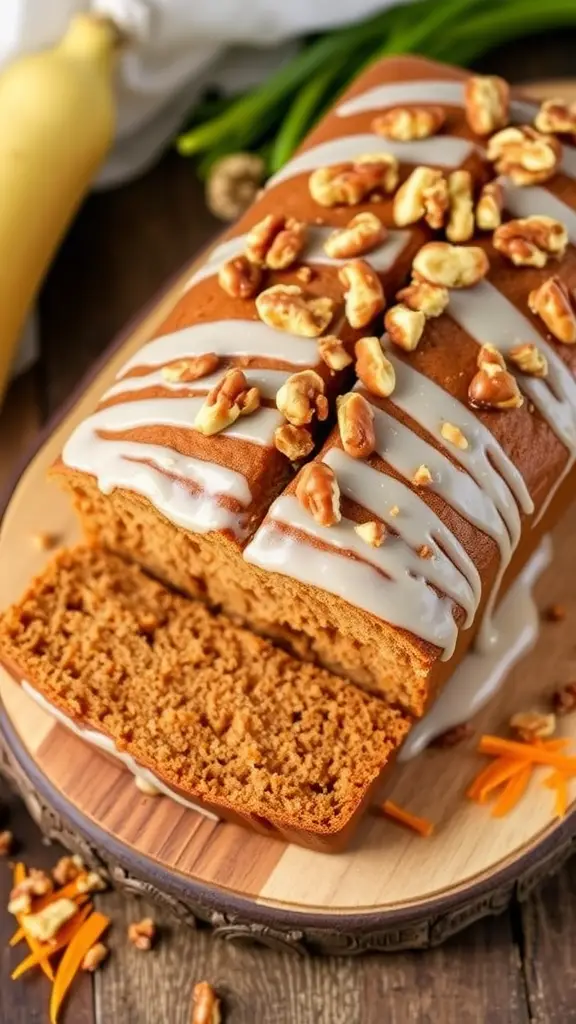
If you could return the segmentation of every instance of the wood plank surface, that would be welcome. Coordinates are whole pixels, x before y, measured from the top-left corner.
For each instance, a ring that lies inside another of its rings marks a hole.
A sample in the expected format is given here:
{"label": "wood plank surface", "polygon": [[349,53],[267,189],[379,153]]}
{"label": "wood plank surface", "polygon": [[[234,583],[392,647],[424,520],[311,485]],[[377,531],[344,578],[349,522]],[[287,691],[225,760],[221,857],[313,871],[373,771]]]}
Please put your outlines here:
{"label": "wood plank surface", "polygon": [[[64,1024],[189,1024],[192,984],[207,977],[225,996],[226,1024],[442,1024],[567,1024],[576,1020],[576,883],[573,866],[569,866],[523,907],[499,918],[483,920],[441,948],[421,954],[398,954],[354,960],[310,960],[213,941],[208,933],[176,928],[154,910],[163,930],[156,952],[137,955],[124,940],[124,925],[148,911],[140,901],[113,892],[99,899],[100,907],[113,915],[117,927],[110,933],[115,955],[94,980],[94,997],[90,979],[82,978]],[[190,166],[170,156],[139,181],[113,193],[90,197],[64,244],[42,295],[43,358],[39,371],[17,387],[0,419],[0,474],[5,473],[17,449],[24,446],[39,417],[56,408],[111,337],[180,263],[209,238],[216,224],[203,210]],[[482,64],[481,71],[498,71],[514,80],[572,74],[575,33],[557,33],[505,47]],[[0,1021],[4,1024],[43,1024],[46,1020],[47,991],[41,978],[11,984],[8,977],[16,958],[5,946],[13,922],[0,910]],[[30,864],[54,863],[58,852],[43,847],[37,830],[18,801],[0,789],[0,829],[7,820],[22,840],[23,851]],[[0,862],[0,904],[6,904],[10,875]]]}

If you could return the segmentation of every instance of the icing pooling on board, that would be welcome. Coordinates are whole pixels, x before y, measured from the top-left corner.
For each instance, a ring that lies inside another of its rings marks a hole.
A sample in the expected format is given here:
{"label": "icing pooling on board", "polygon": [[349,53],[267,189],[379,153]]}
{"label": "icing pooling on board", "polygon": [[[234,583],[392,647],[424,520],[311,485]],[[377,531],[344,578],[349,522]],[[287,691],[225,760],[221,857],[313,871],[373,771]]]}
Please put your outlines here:
{"label": "icing pooling on board", "polygon": [[270,178],[265,187],[271,188],[280,183],[306,172],[310,172],[319,168],[355,160],[364,155],[382,153],[395,156],[398,160],[406,163],[448,167],[459,167],[478,147],[468,140],[450,136],[440,136],[408,142],[398,142],[382,138],[372,132],[341,137],[314,146],[295,157],[279,171]]}
{"label": "icing pooling on board", "polygon": [[[243,253],[246,245],[248,233],[227,240],[212,250],[206,263],[196,271],[185,285],[184,290],[217,273],[223,263]],[[391,269],[410,239],[410,231],[390,229],[384,242],[373,249],[365,256],[374,270],[382,274]],[[317,264],[338,267],[345,263],[347,259],[338,259],[328,256],[324,250],[323,245],[336,228],[319,227],[314,225],[308,225],[308,242],[298,261],[313,265]]]}
{"label": "icing pooling on board", "polygon": [[401,749],[398,758],[399,762],[406,762],[421,752],[433,739],[459,724],[468,722],[496,693],[514,666],[535,644],[539,630],[539,614],[531,591],[537,579],[550,563],[552,555],[552,546],[549,538],[545,538],[503,599],[495,614],[498,640],[489,652],[470,651],[450,678],[441,693],[423,719],[413,727]]}
{"label": "icing pooling on board", "polygon": [[[293,577],[334,594],[397,627],[406,629],[442,649],[444,659],[450,658],[458,635],[451,600],[437,594],[425,581],[435,572],[433,560],[422,559],[399,537],[389,537],[381,548],[371,548],[356,534],[353,522],[344,518],[334,527],[321,527],[302,507],[294,496],[282,496],[272,504],[268,518],[247,547],[244,554],[247,561],[260,567]],[[334,550],[326,551],[302,543],[301,539],[275,528],[274,522],[288,525],[330,546]],[[351,551],[357,558],[349,557]]]}
{"label": "icing pooling on board", "polygon": [[39,706],[56,720],[84,741],[118,760],[123,763],[137,780],[141,780],[144,785],[160,794],[168,797],[187,809],[192,810],[214,821],[220,820],[217,815],[181,795],[169,787],[157,776],[148,769],[141,766],[126,752],[118,750],[112,739],[95,730],[80,727],[59,709],[52,704],[40,693],[26,681],[22,680],[21,687]]}

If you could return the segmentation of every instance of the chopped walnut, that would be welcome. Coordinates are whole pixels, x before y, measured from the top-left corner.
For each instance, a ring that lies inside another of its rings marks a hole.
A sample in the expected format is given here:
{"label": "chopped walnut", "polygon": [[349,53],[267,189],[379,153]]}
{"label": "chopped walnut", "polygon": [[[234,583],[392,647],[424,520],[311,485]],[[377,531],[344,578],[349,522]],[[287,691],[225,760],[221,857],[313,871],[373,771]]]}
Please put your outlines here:
{"label": "chopped walnut", "polygon": [[48,551],[53,549],[58,543],[58,539],[55,535],[45,531],[40,531],[33,534],[31,538],[34,547],[39,551]]}
{"label": "chopped walnut", "polygon": [[556,172],[559,166],[562,154],[562,146],[553,135],[544,135],[529,126],[521,127],[509,127],[492,136],[488,143],[487,152],[488,159],[493,162],[498,173],[509,177],[513,183],[520,186],[535,185],[549,180]]}
{"label": "chopped walnut", "polygon": [[94,871],[91,871],[85,874],[81,874],[78,878],[76,883],[77,891],[82,894],[84,893],[101,892],[107,888],[106,882],[101,875]]}
{"label": "chopped walnut", "polygon": [[11,890],[8,909],[11,914],[29,913],[33,897],[40,897],[48,895],[53,891],[53,883],[51,879],[44,871],[36,869],[31,869],[27,877]]}
{"label": "chopped walnut", "polygon": [[426,560],[434,558],[433,550],[428,544],[424,544],[419,547],[418,552],[419,557]]}
{"label": "chopped walnut", "polygon": [[396,296],[399,301],[413,310],[423,312],[426,318],[432,318],[440,316],[445,310],[449,302],[449,290],[444,287],[417,280],[399,291]]}
{"label": "chopped walnut", "polygon": [[532,742],[536,739],[547,738],[553,735],[556,729],[556,716],[552,713],[544,713],[534,710],[523,711],[513,715],[510,720],[510,729],[522,740],[528,742]]}
{"label": "chopped walnut", "polygon": [[547,264],[549,257],[561,259],[564,255],[568,242],[568,236],[565,226],[555,219],[542,215],[538,215],[508,221],[495,230],[493,237],[493,245],[516,266],[529,266],[541,268]]}
{"label": "chopped walnut", "polygon": [[193,1012],[191,1024],[221,1024],[221,1018],[220,1001],[211,985],[208,982],[204,981],[195,985],[193,995]]}
{"label": "chopped walnut", "polygon": [[527,375],[542,378],[546,377],[548,372],[548,363],[546,357],[538,348],[534,343],[526,343],[514,347],[509,351],[508,356],[509,360],[523,373]]}
{"label": "chopped walnut", "polygon": [[310,175],[309,184],[310,193],[315,202],[324,207],[332,207],[338,205],[356,206],[377,190],[381,190],[386,193],[391,193],[395,190],[398,180],[398,162],[394,156],[387,154],[363,155],[356,160],[334,166],[318,168]]}
{"label": "chopped walnut", "polygon": [[303,467],[297,479],[296,490],[296,496],[302,506],[314,519],[318,524],[324,527],[330,527],[336,524],[341,520],[340,502],[340,491],[336,477],[332,469],[323,462],[312,462]]}
{"label": "chopped walnut", "polygon": [[511,373],[495,364],[484,363],[472,379],[468,391],[469,400],[472,407],[482,409],[493,409],[502,410],[519,408],[523,405],[524,399],[515,378]]}
{"label": "chopped walnut", "polygon": [[50,942],[66,922],[76,915],[79,906],[72,900],[67,898],[61,898],[54,901],[36,913],[24,914],[22,920],[22,926],[31,937],[39,942]]}
{"label": "chopped walnut", "polygon": [[374,426],[374,411],[369,402],[359,392],[351,392],[337,398],[337,416],[342,444],[346,453],[356,459],[366,458],[374,451],[376,440]]}
{"label": "chopped walnut", "polygon": [[441,427],[441,434],[443,438],[453,445],[461,450],[466,450],[469,446],[468,440],[458,426],[452,424],[448,422],[444,422]]}
{"label": "chopped walnut", "polygon": [[544,616],[549,622],[559,622],[565,620],[567,613],[566,606],[556,603],[549,606],[545,609]]}
{"label": "chopped walnut", "polygon": [[449,218],[446,227],[446,236],[450,242],[457,243],[468,241],[474,233],[475,221],[474,215],[473,182],[471,172],[464,170],[456,170],[448,176]]}
{"label": "chopped walnut", "polygon": [[333,335],[327,335],[320,339],[318,345],[319,354],[326,365],[331,369],[335,371],[340,371],[353,362],[353,358],[345,346],[341,339]]}
{"label": "chopped walnut", "polygon": [[131,923],[128,927],[128,939],[138,950],[147,951],[151,949],[156,937],[157,932],[155,923],[151,918],[147,917],[137,922]]}
{"label": "chopped walnut", "polygon": [[247,153],[235,153],[223,157],[212,166],[206,186],[206,199],[208,207],[215,216],[225,221],[234,221],[247,209],[255,198],[265,173],[265,163],[259,155]]}
{"label": "chopped walnut", "polygon": [[310,282],[313,278],[314,274],[313,268],[307,265],[302,265],[296,272],[296,276],[299,281],[306,284]]}
{"label": "chopped walnut", "polygon": [[427,487],[433,482],[433,478],[429,469],[426,465],[422,464],[417,469],[412,478],[412,482],[415,486],[422,487]]}
{"label": "chopped walnut", "polygon": [[354,530],[364,542],[373,547],[379,547],[384,543],[387,532],[384,524],[376,521],[371,521],[355,525]]}
{"label": "chopped walnut", "polygon": [[103,942],[98,942],[91,947],[85,955],[81,965],[81,969],[91,973],[97,970],[104,961],[109,956],[109,949]]}
{"label": "chopped walnut", "polygon": [[415,223],[423,217],[432,228],[438,229],[443,226],[445,216],[449,206],[448,186],[445,178],[441,171],[427,166],[419,166],[413,170],[409,176],[396,192],[393,204],[393,218],[396,225],[402,227]]}
{"label": "chopped walnut", "polygon": [[296,426],[286,423],[275,429],[274,438],[275,447],[291,461],[296,462],[304,458],[312,452],[314,447],[314,442],[310,432],[303,427]]}
{"label": "chopped walnut", "polygon": [[371,212],[362,212],[353,217],[345,227],[334,231],[327,239],[324,245],[324,250],[330,258],[339,259],[351,259],[370,252],[385,240],[387,233],[387,229],[379,218]]}
{"label": "chopped walnut", "polygon": [[480,347],[478,354],[477,361],[478,368],[482,369],[489,365],[497,366],[504,370],[506,369],[506,362],[501,352],[496,347],[488,343],[486,343]]}
{"label": "chopped walnut", "polygon": [[12,851],[14,843],[14,837],[11,831],[7,830],[0,831],[0,856],[8,856]]}
{"label": "chopped walnut", "polygon": [[473,76],[466,81],[464,88],[466,119],[473,132],[479,135],[485,136],[507,125],[509,117],[509,87],[505,80],[497,76]]}
{"label": "chopped walnut", "polygon": [[490,181],[482,187],[476,208],[476,224],[480,230],[489,231],[493,231],[501,225],[502,221],[502,211],[504,199],[504,193],[502,185],[496,181]]}
{"label": "chopped walnut", "polygon": [[244,374],[239,368],[234,368],[227,371],[223,378],[208,394],[194,421],[194,427],[206,436],[218,433],[234,423],[241,415],[253,412],[260,404],[258,388],[249,388]]}
{"label": "chopped walnut", "polygon": [[75,855],[73,856],[64,856],[59,859],[56,865],[52,870],[52,877],[58,886],[63,886],[75,880],[82,873],[86,871],[83,862],[79,856]]}
{"label": "chopped walnut", "polygon": [[201,355],[189,357],[163,367],[161,370],[161,376],[166,380],[170,382],[180,382],[185,383],[194,381],[212,373],[218,368],[220,361],[219,357],[214,353],[205,353]]}
{"label": "chopped walnut", "polygon": [[576,103],[568,103],[559,97],[543,101],[535,120],[535,127],[540,131],[546,133],[576,135]]}
{"label": "chopped walnut", "polygon": [[423,246],[416,255],[413,262],[413,273],[419,279],[448,288],[464,288],[473,286],[486,276],[489,269],[488,257],[482,248],[474,246],[458,246],[443,242],[432,242]]}
{"label": "chopped walnut", "polygon": [[253,264],[275,270],[286,269],[294,264],[305,247],[307,239],[307,228],[305,223],[279,214],[269,214],[251,228],[246,237],[245,254],[248,260]]}
{"label": "chopped walnut", "polygon": [[406,106],[392,108],[374,118],[371,125],[372,131],[383,137],[399,141],[411,141],[430,137],[436,134],[445,122],[446,117],[444,109],[440,106]]}
{"label": "chopped walnut", "polygon": [[576,305],[566,285],[557,277],[551,277],[536,289],[530,292],[528,299],[528,304],[531,312],[540,317],[555,338],[564,344],[576,344]]}
{"label": "chopped walnut", "polygon": [[385,314],[384,325],[391,340],[406,352],[412,352],[417,348],[424,330],[426,319],[423,312],[413,310],[401,303],[390,308]]}
{"label": "chopped walnut", "polygon": [[218,281],[224,292],[232,298],[248,299],[257,294],[262,280],[262,272],[259,266],[252,262],[244,255],[238,255],[225,262],[220,268],[218,274]]}
{"label": "chopped walnut", "polygon": [[552,705],[555,713],[559,718],[576,711],[576,683],[572,682],[567,684],[554,692],[552,696]]}
{"label": "chopped walnut", "polygon": [[389,512],[390,516],[394,517],[394,518],[398,516],[400,512],[399,506],[395,505],[393,505],[389,510]]}
{"label": "chopped walnut", "polygon": [[377,337],[366,337],[358,340],[355,345],[356,363],[355,368],[357,376],[369,392],[378,397],[387,397],[392,394],[395,386],[395,372],[392,364],[383,351],[380,341]]}
{"label": "chopped walnut", "polygon": [[467,723],[462,723],[445,731],[433,739],[430,746],[440,749],[449,749],[458,745],[473,735],[473,728]]}
{"label": "chopped walnut", "polygon": [[320,336],[328,326],[334,314],[334,301],[328,297],[307,297],[298,285],[276,285],[262,291],[256,299],[256,309],[261,320],[269,326],[303,337],[311,338]]}
{"label": "chopped walnut", "polygon": [[326,419],[329,411],[328,402],[324,394],[325,388],[324,380],[315,370],[307,369],[291,375],[277,392],[276,403],[278,409],[290,423],[296,426],[304,426],[310,423],[315,416],[321,421]]}
{"label": "chopped walnut", "polygon": [[345,264],[339,271],[339,279],[345,288],[345,310],[348,321],[353,328],[366,328],[378,314],[384,309],[385,303],[384,290],[379,277],[369,264],[362,260],[356,259]]}

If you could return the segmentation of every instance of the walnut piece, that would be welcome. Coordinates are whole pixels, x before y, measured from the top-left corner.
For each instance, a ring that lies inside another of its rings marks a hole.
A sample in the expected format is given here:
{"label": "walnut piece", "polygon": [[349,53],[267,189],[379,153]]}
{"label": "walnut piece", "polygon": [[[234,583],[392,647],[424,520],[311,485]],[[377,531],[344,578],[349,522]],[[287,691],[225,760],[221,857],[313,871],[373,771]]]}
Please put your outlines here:
{"label": "walnut piece", "polygon": [[441,427],[441,436],[451,444],[461,450],[466,450],[470,446],[467,439],[459,427],[448,422],[444,422]]}
{"label": "walnut piece", "polygon": [[107,888],[107,884],[100,874],[94,871],[90,871],[79,875],[76,881],[76,886],[78,893],[85,894],[83,893],[102,892]]}
{"label": "walnut piece", "polygon": [[162,367],[161,372],[161,376],[166,380],[170,382],[180,382],[185,383],[194,381],[212,373],[218,368],[220,361],[219,357],[214,353],[204,353],[204,354],[190,357]]}
{"label": "walnut piece", "polygon": [[14,837],[12,832],[8,830],[4,830],[0,832],[0,856],[8,856],[12,851],[14,843]]}
{"label": "walnut piece", "polygon": [[369,402],[359,392],[351,392],[337,398],[337,416],[342,444],[345,452],[352,457],[358,459],[367,457],[374,451],[376,440],[374,426],[374,411]]}
{"label": "walnut piece", "polygon": [[31,869],[27,877],[11,890],[9,899],[8,908],[9,913],[13,914],[28,913],[30,910],[33,897],[40,897],[48,895],[53,891],[54,886],[51,878],[43,871],[36,869]]}
{"label": "walnut piece", "polygon": [[474,376],[469,386],[468,393],[470,403],[474,408],[502,410],[520,408],[523,404],[524,400],[514,376],[508,371],[495,364],[484,363]]}
{"label": "walnut piece", "polygon": [[255,198],[265,173],[265,162],[259,155],[247,153],[235,153],[221,158],[211,168],[206,187],[206,199],[208,207],[215,216],[225,221],[234,221],[247,209]]}
{"label": "walnut piece", "polygon": [[318,373],[310,368],[291,375],[277,392],[276,403],[278,409],[292,425],[299,427],[309,424],[315,416],[321,421],[326,419],[329,411],[328,402],[325,396],[325,386],[324,381]]}
{"label": "walnut piece", "polygon": [[349,259],[366,254],[378,246],[386,239],[387,229],[379,218],[371,212],[363,212],[354,216],[344,228],[338,229],[331,233],[324,244],[324,250],[330,258],[339,259]]}
{"label": "walnut piece", "polygon": [[63,886],[75,880],[82,873],[86,871],[82,860],[78,855],[72,856],[64,856],[60,858],[55,866],[52,870],[52,877],[58,886]]}
{"label": "walnut piece", "polygon": [[251,228],[246,237],[245,250],[245,256],[253,264],[275,270],[286,269],[294,264],[305,247],[307,240],[307,228],[306,224],[293,218],[277,214],[269,214]]}
{"label": "walnut piece", "polygon": [[218,274],[218,281],[220,286],[226,294],[233,298],[247,299],[256,295],[262,280],[262,272],[259,266],[252,262],[243,254],[227,260],[220,268]]}
{"label": "walnut piece", "polygon": [[144,951],[148,951],[151,949],[156,937],[156,926],[154,921],[148,917],[136,922],[129,924],[127,932],[129,941],[139,950]]}
{"label": "walnut piece", "polygon": [[260,404],[258,388],[249,388],[244,373],[238,368],[229,369],[220,382],[209,392],[194,421],[194,427],[204,435],[209,436],[218,433],[234,423],[240,415],[252,413]]}
{"label": "walnut piece", "polygon": [[318,524],[324,527],[330,527],[336,524],[341,520],[340,504],[340,491],[335,474],[331,468],[322,462],[312,462],[303,467],[297,479],[296,490],[296,496],[302,506],[314,519]]}
{"label": "walnut piece", "polygon": [[468,170],[456,170],[448,176],[449,218],[446,227],[446,236],[450,242],[457,243],[468,241],[473,235],[475,226],[472,176]]}
{"label": "walnut piece", "polygon": [[504,370],[506,369],[506,362],[501,352],[496,347],[486,342],[479,350],[477,358],[477,364],[480,369],[485,368],[487,364],[497,366]]}
{"label": "walnut piece", "polygon": [[547,738],[553,735],[556,729],[556,716],[552,713],[543,713],[536,710],[529,710],[513,714],[510,720],[510,728],[520,739],[526,742],[532,742],[536,739],[542,739]]}
{"label": "walnut piece", "polygon": [[275,429],[274,438],[275,447],[291,461],[296,462],[304,458],[311,453],[314,447],[314,442],[310,432],[303,427],[296,426],[286,423]]}
{"label": "walnut piece", "polygon": [[563,224],[552,218],[542,215],[535,215],[525,218],[514,219],[503,224],[494,232],[493,241],[494,247],[510,260],[515,266],[528,266],[543,268],[547,263],[550,256],[561,259],[564,255],[568,242],[567,230]]}
{"label": "walnut piece", "polygon": [[415,256],[412,269],[415,276],[428,282],[448,288],[464,288],[473,286],[486,276],[489,269],[488,257],[482,248],[474,246],[458,246],[443,242],[431,242],[423,246]]}
{"label": "walnut piece", "polygon": [[207,981],[196,983],[193,993],[193,1011],[191,1024],[221,1024],[221,1018],[220,1001],[211,985]]}
{"label": "walnut piece", "polygon": [[509,87],[505,80],[497,76],[473,76],[466,81],[464,88],[464,95],[466,118],[469,126],[475,134],[485,136],[507,125],[509,118]]}
{"label": "walnut piece", "polygon": [[424,218],[431,227],[437,229],[442,228],[449,205],[448,185],[443,173],[436,169],[425,166],[419,166],[414,169],[395,194],[393,204],[393,218],[396,225],[401,227],[415,223]]}
{"label": "walnut piece", "polygon": [[572,682],[567,684],[563,687],[555,691],[552,696],[552,704],[555,713],[558,717],[562,717],[576,710],[576,683]]}
{"label": "walnut piece", "polygon": [[415,486],[422,487],[427,487],[433,482],[433,478],[429,469],[425,464],[421,464],[412,477],[412,482]]}
{"label": "walnut piece", "polygon": [[401,303],[390,308],[385,314],[384,325],[391,340],[406,352],[411,352],[416,349],[422,336],[426,322],[426,318],[423,312],[413,310]]}
{"label": "walnut piece", "polygon": [[559,166],[562,154],[561,144],[554,136],[542,134],[528,126],[506,128],[492,137],[489,141],[487,149],[487,158],[495,164],[495,168],[498,173],[508,176],[514,184],[521,186],[533,185],[545,182],[555,174]]}
{"label": "walnut piece", "polygon": [[538,348],[534,343],[524,343],[513,348],[509,351],[508,356],[509,360],[523,373],[530,376],[541,378],[545,378],[548,373],[548,363],[546,357]]}
{"label": "walnut piece", "polygon": [[398,106],[390,109],[374,118],[371,125],[371,130],[379,136],[399,141],[411,141],[430,137],[436,134],[444,124],[446,117],[444,109],[440,106]]}
{"label": "walnut piece", "polygon": [[61,898],[54,901],[36,913],[25,914],[22,919],[22,926],[30,936],[40,942],[48,942],[53,938],[64,924],[77,914],[78,906],[73,900],[66,898]]}
{"label": "walnut piece", "polygon": [[564,344],[576,344],[576,310],[567,286],[556,275],[546,280],[536,289],[530,292],[528,299],[528,304],[531,311],[542,319],[548,329],[556,339]]}
{"label": "walnut piece", "polygon": [[353,362],[353,359],[342,341],[336,336],[332,335],[328,335],[323,337],[319,340],[318,347],[319,354],[326,365],[331,369],[335,371],[340,371]]}
{"label": "walnut piece", "polygon": [[493,231],[501,225],[502,221],[502,211],[504,199],[504,193],[502,185],[496,181],[490,181],[482,187],[476,208],[476,222],[478,229],[486,231]]}
{"label": "walnut piece", "polygon": [[318,168],[309,177],[309,191],[315,202],[324,207],[332,207],[338,205],[354,206],[359,204],[377,190],[391,194],[396,188],[398,181],[398,162],[394,156],[387,154],[368,154],[360,157],[356,160],[329,167]]}
{"label": "walnut piece", "polygon": [[369,392],[378,397],[387,397],[392,394],[395,386],[395,372],[392,364],[385,354],[378,338],[373,336],[359,339],[355,344],[356,363],[355,368],[357,376]]}
{"label": "walnut piece", "polygon": [[53,549],[58,542],[58,537],[55,535],[46,531],[40,531],[33,533],[31,539],[34,547],[39,551],[48,551]]}
{"label": "walnut piece", "polygon": [[369,264],[362,260],[356,259],[345,264],[339,271],[339,279],[345,288],[345,311],[348,321],[353,328],[362,328],[368,326],[377,315],[384,309],[385,299],[383,287],[379,277]]}
{"label": "walnut piece", "polygon": [[544,133],[576,135],[576,103],[568,103],[560,98],[553,98],[543,102],[535,119],[535,128]]}
{"label": "walnut piece", "polygon": [[81,965],[82,970],[92,973],[102,964],[109,954],[109,949],[103,942],[98,942],[91,947],[85,955]]}
{"label": "walnut piece", "polygon": [[275,285],[261,292],[256,299],[256,309],[261,320],[269,326],[303,337],[311,338],[320,336],[331,322],[334,311],[334,301],[327,297],[307,297],[298,285]]}
{"label": "walnut piece", "polygon": [[385,525],[383,523],[375,521],[371,521],[355,525],[354,529],[358,536],[366,543],[372,547],[378,548],[384,543],[387,532]]}
{"label": "walnut piece", "polygon": [[444,312],[449,302],[449,292],[447,288],[441,286],[429,284],[428,282],[416,280],[396,294],[396,298],[411,309],[424,313],[426,318],[438,317]]}

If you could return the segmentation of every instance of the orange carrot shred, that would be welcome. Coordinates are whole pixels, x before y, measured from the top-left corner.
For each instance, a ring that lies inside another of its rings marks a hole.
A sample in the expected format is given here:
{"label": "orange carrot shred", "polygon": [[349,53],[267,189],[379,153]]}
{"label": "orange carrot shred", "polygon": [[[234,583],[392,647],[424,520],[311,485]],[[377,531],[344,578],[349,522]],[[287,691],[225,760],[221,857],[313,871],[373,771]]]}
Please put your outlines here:
{"label": "orange carrot shred", "polygon": [[541,745],[546,749],[557,752],[560,752],[567,749],[570,745],[571,741],[569,738],[552,738],[554,739],[541,740]]}
{"label": "orange carrot shred", "polygon": [[496,801],[491,812],[493,817],[502,817],[509,813],[517,804],[523,795],[531,778],[532,770],[532,765],[529,763],[521,767],[521,770],[514,775],[508,780],[504,789]]}
{"label": "orange carrot shred", "polygon": [[66,923],[51,942],[41,944],[38,953],[32,953],[21,962],[12,973],[12,979],[16,980],[30,969],[38,965],[41,959],[51,957],[66,947],[80,928],[93,909],[92,904],[88,904],[79,910],[77,915]]}
{"label": "orange carrot shred", "polygon": [[50,999],[50,1024],[57,1024],[59,1010],[87,952],[97,941],[110,924],[110,919],[98,912],[94,912],[83,923],[70,942],[65,951],[58,967]]}
{"label": "orange carrot shred", "polygon": [[559,769],[568,774],[576,774],[576,757],[564,755],[555,751],[539,745],[523,742],[518,742],[491,735],[485,735],[481,737],[478,749],[480,753],[496,756],[506,756],[526,762],[548,765]]}
{"label": "orange carrot shred", "polygon": [[21,862],[17,862],[14,866],[13,875],[13,888],[20,884],[27,877],[27,873],[25,865]]}
{"label": "orange carrot shred", "polygon": [[522,769],[524,763],[511,758],[499,757],[483,769],[473,780],[466,793],[469,799],[482,803],[486,802],[489,794],[500,785],[516,774]]}
{"label": "orange carrot shred", "polygon": [[[13,874],[13,883],[15,887],[23,882],[27,876],[27,871],[25,865],[21,862],[15,863]],[[49,962],[43,956],[39,960],[39,965],[44,973],[50,981],[54,981],[54,972]],[[28,934],[23,934],[32,953],[38,953],[40,944]],[[17,914],[16,919],[21,929],[23,915]]]}
{"label": "orange carrot shred", "polygon": [[410,828],[414,831],[425,837],[429,837],[434,831],[434,827],[433,823],[426,819],[415,815],[402,808],[390,800],[386,800],[381,806],[381,810],[390,818]]}
{"label": "orange carrot shred", "polygon": [[555,790],[555,813],[557,817],[564,817],[568,806],[568,788],[566,776],[561,772],[556,770],[549,775],[543,780],[543,784],[549,788]]}
{"label": "orange carrot shred", "polygon": [[[33,900],[32,907],[35,914],[56,900],[62,898],[73,898],[79,907],[85,904],[90,898],[88,894],[75,894],[74,885],[76,884],[73,882],[66,886],[56,890],[48,896]],[[13,947],[26,938],[24,928],[19,927],[9,940],[9,946]]]}

